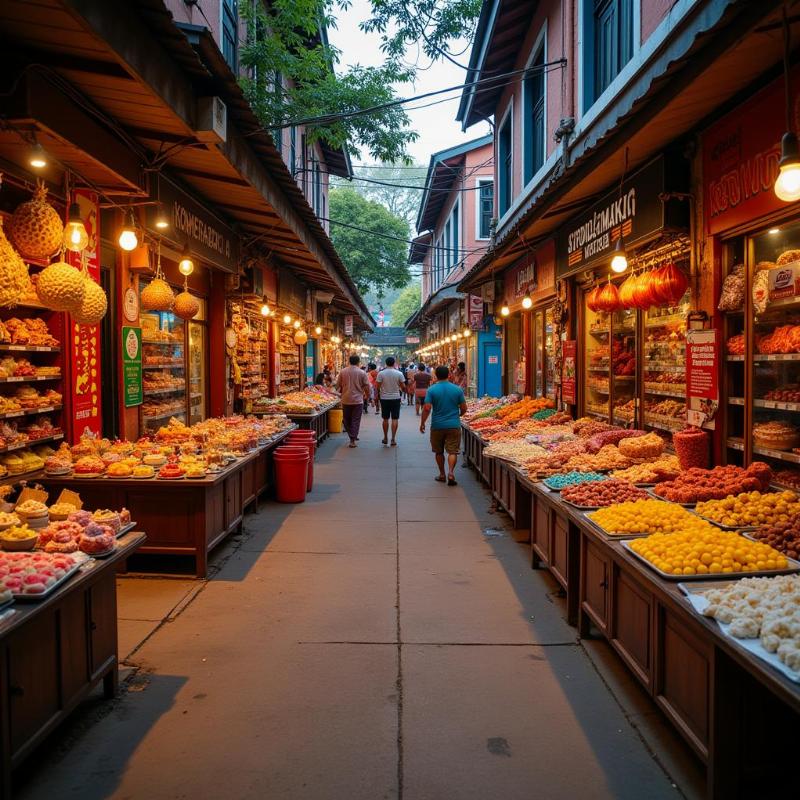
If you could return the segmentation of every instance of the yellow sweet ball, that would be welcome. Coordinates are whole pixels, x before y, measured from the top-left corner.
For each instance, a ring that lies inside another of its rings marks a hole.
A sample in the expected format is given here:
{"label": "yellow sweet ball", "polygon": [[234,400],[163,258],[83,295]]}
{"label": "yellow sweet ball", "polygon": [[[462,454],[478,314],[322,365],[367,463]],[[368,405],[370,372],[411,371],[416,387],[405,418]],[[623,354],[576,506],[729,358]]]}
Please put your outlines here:
{"label": "yellow sweet ball", "polygon": [[697,503],[696,512],[702,516],[729,527],[749,527],[774,524],[800,514],[800,496],[790,491],[767,493],[752,491],[718,500],[713,500]]}
{"label": "yellow sweet ball", "polygon": [[650,499],[625,502],[609,506],[590,513],[589,518],[606,531],[612,533],[658,533],[671,534],[681,531],[697,533],[707,530],[714,529],[712,525],[698,517],[679,505],[665,501]]}

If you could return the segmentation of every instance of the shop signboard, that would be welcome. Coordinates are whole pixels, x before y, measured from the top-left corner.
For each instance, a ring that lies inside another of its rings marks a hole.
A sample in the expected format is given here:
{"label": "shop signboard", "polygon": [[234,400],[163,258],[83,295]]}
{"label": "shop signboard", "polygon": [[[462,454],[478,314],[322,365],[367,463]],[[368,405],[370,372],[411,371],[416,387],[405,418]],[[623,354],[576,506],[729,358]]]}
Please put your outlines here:
{"label": "shop signboard", "polygon": [[612,189],[602,198],[561,228],[556,237],[556,261],[558,278],[575,273],[592,265],[602,259],[609,259],[621,235],[627,248],[651,237],[664,228],[685,229],[687,222],[686,209],[675,200],[663,202],[659,197],[670,188],[679,189],[685,186],[686,162],[667,163],[666,156],[659,156]]}
{"label": "shop signboard", "polygon": [[353,315],[346,315],[344,318],[344,332],[345,336],[352,336],[354,324],[353,323]]}
{"label": "shop signboard", "polygon": [[715,404],[719,401],[718,379],[719,357],[718,330],[691,330],[687,332],[687,346],[686,350],[687,364],[687,398],[694,398],[705,401],[711,404]]}
{"label": "shop signboard", "polygon": [[[101,407],[100,326],[79,325],[68,316],[69,343],[68,362],[69,385],[71,398],[71,428],[73,436],[76,440],[85,430],[101,435]],[[100,214],[98,194],[85,188],[72,189],[70,201],[78,204],[81,218],[89,236],[88,245],[82,253],[67,252],[69,263],[79,269],[83,258],[90,276],[100,283],[100,236],[99,226]]]}
{"label": "shop signboard", "polygon": [[121,339],[122,347],[123,382],[123,397],[125,407],[134,407],[143,403],[141,329],[136,327],[123,326]]}
{"label": "shop signboard", "polygon": [[[198,202],[188,193],[163,175],[159,173],[155,179],[154,193],[159,202],[146,207],[146,226],[155,235],[169,239],[180,249],[187,243],[193,256],[228,272],[234,273],[238,270],[239,254],[239,240],[234,231],[214,214]],[[165,231],[157,228],[155,223],[160,214],[165,214],[170,224]]]}
{"label": "shop signboard", "polygon": [[468,295],[468,317],[470,330],[480,330],[483,326],[483,307],[484,305],[482,296],[478,295]]}
{"label": "shop signboard", "polygon": [[[781,149],[780,142],[785,129],[784,81],[782,77],[765,87],[707,129],[702,138],[705,211],[708,233],[714,234],[749,223],[761,217],[786,208],[787,204],[775,195],[774,184],[778,174]],[[795,130],[800,119],[800,97],[797,80],[800,75],[800,69],[795,69],[791,83],[794,94],[792,106]]]}
{"label": "shop signboard", "polygon": [[555,243],[554,239],[548,239],[531,253],[524,256],[513,266],[504,273],[504,301],[512,307],[520,303],[523,297],[528,296],[535,302],[552,294],[555,287]]}
{"label": "shop signboard", "polygon": [[420,344],[420,337],[416,335],[410,335],[405,337],[405,344]]}
{"label": "shop signboard", "polygon": [[577,340],[565,340],[562,344],[562,374],[561,378],[562,394],[562,402],[569,404],[573,404],[577,403],[576,385],[577,365],[576,361],[577,347]]}

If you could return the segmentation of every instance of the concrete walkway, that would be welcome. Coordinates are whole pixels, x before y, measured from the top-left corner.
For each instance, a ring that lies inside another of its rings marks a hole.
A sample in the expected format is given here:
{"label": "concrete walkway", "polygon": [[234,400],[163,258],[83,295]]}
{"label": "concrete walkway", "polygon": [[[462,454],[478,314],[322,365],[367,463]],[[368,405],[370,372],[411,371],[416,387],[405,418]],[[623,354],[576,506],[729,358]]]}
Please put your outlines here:
{"label": "concrete walkway", "polygon": [[[530,570],[527,547],[514,543],[471,471],[458,468],[459,487],[435,484],[432,458],[409,410],[404,407],[398,448],[382,448],[376,417],[365,418],[359,449],[347,449],[341,435],[324,444],[318,457],[315,489],[305,504],[289,507],[266,503],[259,514],[246,517],[245,532],[216,555],[217,573],[160,623],[151,621],[147,593],[139,592],[149,638],[126,659],[135,670],[115,703],[92,703],[32,758],[15,796],[29,800],[49,798],[178,798],[374,800],[397,797],[405,800],[655,798],[696,797],[700,770],[604,643],[580,643],[564,619],[564,606],[547,575]],[[129,602],[128,619],[140,620]]]}

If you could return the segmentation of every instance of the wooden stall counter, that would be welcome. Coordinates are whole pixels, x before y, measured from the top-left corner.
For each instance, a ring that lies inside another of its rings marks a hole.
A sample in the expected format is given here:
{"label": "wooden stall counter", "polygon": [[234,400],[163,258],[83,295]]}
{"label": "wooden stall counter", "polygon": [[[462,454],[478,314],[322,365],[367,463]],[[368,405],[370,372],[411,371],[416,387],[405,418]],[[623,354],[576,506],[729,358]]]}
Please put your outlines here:
{"label": "wooden stall counter", "polygon": [[328,405],[319,410],[309,414],[295,414],[287,413],[286,416],[302,430],[313,430],[316,434],[318,445],[329,436],[328,417],[328,412],[332,409],[337,407],[340,403],[336,402]]}
{"label": "wooden stall counter", "polygon": [[78,476],[43,476],[38,479],[50,490],[71,489],[79,493],[87,508],[129,508],[132,518],[148,533],[148,541],[138,552],[143,555],[191,556],[195,563],[195,575],[201,578],[207,575],[208,553],[228,535],[240,527],[245,509],[256,501],[272,484],[272,452],[290,433],[287,429],[269,443],[230,464],[218,473],[195,479],[184,478],[179,480],[123,478],[82,478]]}
{"label": "wooden stall counter", "polygon": [[116,583],[117,567],[146,541],[145,533],[131,532],[118,539],[118,550],[107,558],[91,560],[51,595],[39,601],[16,602],[0,616],[0,691],[7,700],[0,705],[0,750],[2,754],[2,781],[0,785],[0,798],[11,798],[11,773],[67,716],[102,680],[106,697],[111,698],[116,691],[118,665]]}

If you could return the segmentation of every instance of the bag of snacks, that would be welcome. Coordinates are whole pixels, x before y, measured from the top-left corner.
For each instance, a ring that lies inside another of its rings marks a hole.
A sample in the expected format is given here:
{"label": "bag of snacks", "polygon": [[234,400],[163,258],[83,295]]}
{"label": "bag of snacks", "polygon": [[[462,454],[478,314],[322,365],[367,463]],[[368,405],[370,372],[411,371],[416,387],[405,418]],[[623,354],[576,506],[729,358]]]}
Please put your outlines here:
{"label": "bag of snacks", "polygon": [[687,470],[693,467],[706,468],[708,462],[709,442],[708,433],[696,427],[688,427],[681,431],[676,431],[673,435],[673,444],[683,470]]}
{"label": "bag of snacks", "polygon": [[745,282],[744,265],[736,265],[733,269],[724,279],[718,306],[719,311],[736,311],[741,309],[744,305],[745,293]]}
{"label": "bag of snacks", "polygon": [[757,314],[763,313],[767,308],[769,296],[769,270],[762,270],[756,273],[753,284],[752,292],[754,308]]}

